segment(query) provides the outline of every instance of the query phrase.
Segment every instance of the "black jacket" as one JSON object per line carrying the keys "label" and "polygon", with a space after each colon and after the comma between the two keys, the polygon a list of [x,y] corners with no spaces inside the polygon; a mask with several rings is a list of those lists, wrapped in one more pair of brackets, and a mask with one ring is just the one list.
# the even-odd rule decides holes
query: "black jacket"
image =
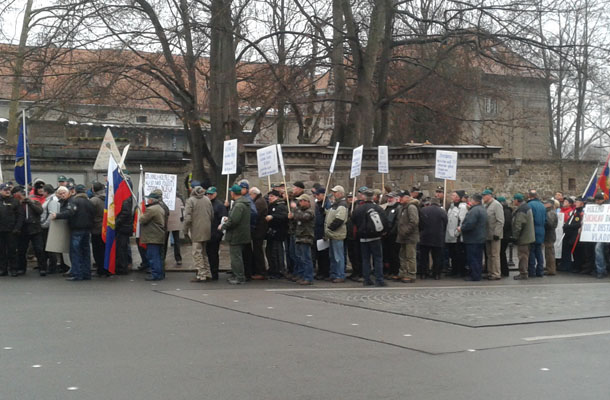
{"label": "black jacket", "polygon": [[0,197],[0,232],[17,232],[21,231],[22,226],[23,222],[23,216],[20,212],[20,205],[18,200],[11,196],[6,197]]}
{"label": "black jacket", "polygon": [[228,212],[227,209],[221,201],[216,198],[212,202],[213,210],[214,212],[212,230],[211,228],[212,236],[212,240],[218,241],[222,240],[223,232],[217,229],[221,223],[222,217],[228,216]]}
{"label": "black jacket", "polygon": [[512,220],[513,210],[506,204],[502,204],[503,209],[504,213],[504,219],[503,238],[505,240],[510,240],[510,239],[512,235]]}
{"label": "black jacket", "polygon": [[[386,231],[388,226],[384,211],[380,206],[372,202],[368,201],[357,207],[352,214],[351,219],[356,227],[359,239],[370,239],[382,236]],[[367,212],[372,209],[375,209],[379,215],[384,226],[386,230],[381,233],[375,233],[373,234],[367,233],[366,225],[368,221]]]}
{"label": "black jacket", "polygon": [[268,215],[274,217],[268,222],[267,239],[278,241],[283,241],[287,238],[288,222],[288,210],[286,202],[283,200],[277,200],[277,201],[269,204],[268,211]]}
{"label": "black jacket", "polygon": [[60,219],[67,219],[71,231],[90,231],[93,226],[96,210],[95,212],[95,207],[88,198],[85,193],[79,193],[74,196],[72,196],[65,201],[63,201],[60,211],[55,218]]}
{"label": "black jacket", "polygon": [[115,224],[116,222],[116,232],[126,235],[131,236],[133,232],[134,215],[133,214],[133,203],[131,195],[130,197],[123,201],[120,213],[116,217]]}
{"label": "black jacket", "polygon": [[420,245],[434,247],[443,247],[445,240],[445,236],[448,219],[446,211],[437,204],[432,204],[421,209],[419,224],[421,228],[420,235]]}
{"label": "black jacket", "polygon": [[[22,234],[33,235],[42,232],[41,221],[41,215],[43,211],[42,205],[38,201],[28,198],[20,205],[19,210],[23,224],[21,230]],[[26,216],[26,205],[28,209],[27,218]]]}
{"label": "black jacket", "polygon": [[386,207],[385,212],[386,217],[388,224],[388,233],[387,237],[392,243],[396,241],[398,223],[398,219],[400,203],[396,201],[395,203]]}

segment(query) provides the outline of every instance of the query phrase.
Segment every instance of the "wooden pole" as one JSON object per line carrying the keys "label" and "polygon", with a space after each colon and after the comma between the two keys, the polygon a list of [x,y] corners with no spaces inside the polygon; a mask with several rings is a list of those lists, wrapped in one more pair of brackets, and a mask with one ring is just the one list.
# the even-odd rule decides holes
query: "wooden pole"
{"label": "wooden pole", "polygon": [[328,178],[326,187],[325,187],[327,195],[330,191],[330,184],[332,173],[329,172],[329,176]]}
{"label": "wooden pole", "polygon": [[379,201],[381,204],[381,200],[382,200],[385,188],[385,175],[386,174],[382,173],[382,184],[381,193]]}
{"label": "wooden pole", "polygon": [[354,207],[354,206],[356,199],[356,187],[357,177],[355,177],[354,180],[353,190],[352,195],[353,195],[352,200],[351,210],[353,213]]}
{"label": "wooden pole", "polygon": [[271,190],[271,182],[270,175],[266,176],[268,177],[268,183],[269,193]]}
{"label": "wooden pole", "polygon": [[447,179],[445,179],[444,182],[444,189],[443,204],[443,208],[447,207],[446,206],[446,201],[447,185]]}
{"label": "wooden pole", "polygon": [[[28,147],[26,129],[26,113],[25,108],[22,112],[23,122],[22,121],[23,127],[22,125],[23,135],[23,144],[24,166],[24,176],[26,192],[26,199],[29,195],[29,190],[28,167]],[[26,203],[25,212],[26,216],[26,220],[29,219],[29,208]]]}
{"label": "wooden pole", "polygon": [[225,202],[228,202],[229,198],[229,188],[230,174],[228,174],[227,177],[227,182],[226,197]]}

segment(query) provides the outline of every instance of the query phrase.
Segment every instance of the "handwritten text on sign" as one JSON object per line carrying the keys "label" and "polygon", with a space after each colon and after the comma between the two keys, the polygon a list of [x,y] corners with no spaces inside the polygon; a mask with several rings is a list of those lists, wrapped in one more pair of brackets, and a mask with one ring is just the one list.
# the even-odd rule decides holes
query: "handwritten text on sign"
{"label": "handwritten text on sign", "polygon": [[350,179],[353,179],[357,177],[361,174],[362,159],[363,153],[363,146],[359,146],[353,150],[352,162],[351,167]]}
{"label": "handwritten text on sign", "polygon": [[258,174],[259,177],[264,177],[272,175],[278,173],[278,168],[277,149],[276,145],[271,145],[257,150]]}
{"label": "handwritten text on sign", "polygon": [[222,175],[236,174],[237,170],[237,139],[233,139],[224,142],[223,162]]}
{"label": "handwritten text on sign", "polygon": [[458,152],[437,150],[436,152],[436,156],[435,177],[441,179],[456,180],[457,176],[457,164]]}
{"label": "handwritten text on sign", "polygon": [[610,243],[610,204],[600,206],[591,204],[585,207],[581,236],[581,242],[601,242]]}
{"label": "handwritten text on sign", "polygon": [[384,172],[385,174],[389,173],[388,149],[388,146],[378,146],[378,172],[383,174]]}
{"label": "handwritten text on sign", "polygon": [[160,189],[163,193],[163,201],[172,212],[175,208],[175,204],[177,183],[177,175],[169,174],[149,173],[145,173],[144,191],[146,195],[150,194],[154,189]]}

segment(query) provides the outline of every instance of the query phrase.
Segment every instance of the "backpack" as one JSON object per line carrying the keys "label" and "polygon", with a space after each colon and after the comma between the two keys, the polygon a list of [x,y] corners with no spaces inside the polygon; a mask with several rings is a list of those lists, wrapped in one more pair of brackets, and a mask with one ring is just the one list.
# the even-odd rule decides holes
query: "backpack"
{"label": "backpack", "polygon": [[386,228],[382,217],[379,213],[375,208],[371,208],[366,211],[366,216],[365,231],[363,236],[368,237],[378,237],[382,235]]}

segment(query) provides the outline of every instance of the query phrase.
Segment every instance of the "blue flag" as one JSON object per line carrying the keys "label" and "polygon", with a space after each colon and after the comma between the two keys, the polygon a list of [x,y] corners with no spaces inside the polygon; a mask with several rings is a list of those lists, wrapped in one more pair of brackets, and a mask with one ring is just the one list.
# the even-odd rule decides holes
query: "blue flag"
{"label": "blue flag", "polygon": [[[31,184],[32,181],[30,163],[29,150],[27,137],[24,144],[24,126],[25,125],[21,124],[17,149],[15,159],[15,166],[14,173],[16,182],[21,185],[26,185],[25,172],[25,165],[27,165],[28,180],[28,184]],[[27,153],[27,161],[25,158],[25,153]],[[26,152],[23,152],[25,148]],[[27,136],[27,129],[26,134]]]}

